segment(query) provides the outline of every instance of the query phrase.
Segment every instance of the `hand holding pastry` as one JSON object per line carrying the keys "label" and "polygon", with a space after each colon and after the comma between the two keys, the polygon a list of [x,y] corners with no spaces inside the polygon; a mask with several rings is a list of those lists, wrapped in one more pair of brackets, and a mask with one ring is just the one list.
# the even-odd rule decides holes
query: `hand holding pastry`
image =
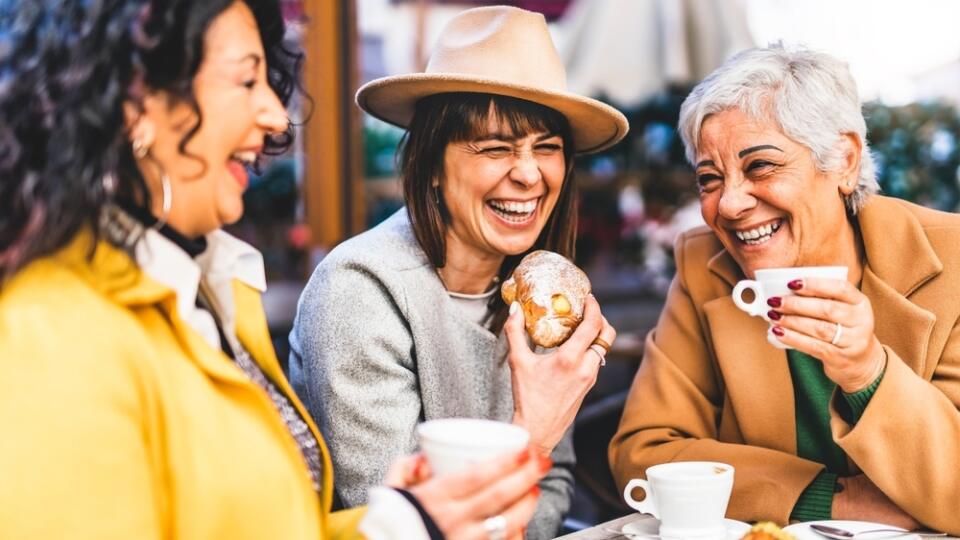
{"label": "hand holding pastry", "polygon": [[511,304],[511,313],[504,326],[510,349],[508,359],[511,368],[514,403],[514,423],[525,427],[531,434],[531,444],[544,453],[551,452],[572,423],[585,395],[594,384],[603,358],[598,349],[605,351],[605,347],[594,342],[613,343],[617,333],[601,314],[599,305],[591,294],[585,300],[583,320],[569,338],[560,346],[544,354],[536,354],[529,348],[524,330],[524,313],[517,303]]}

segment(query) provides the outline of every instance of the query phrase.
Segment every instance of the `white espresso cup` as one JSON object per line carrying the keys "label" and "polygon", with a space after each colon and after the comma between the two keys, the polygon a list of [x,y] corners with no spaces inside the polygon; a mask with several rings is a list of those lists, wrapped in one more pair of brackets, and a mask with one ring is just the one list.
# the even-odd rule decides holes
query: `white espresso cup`
{"label": "white espresso cup", "polygon": [[[788,287],[788,283],[797,279],[814,277],[847,280],[848,267],[843,266],[815,266],[811,267],[797,267],[762,269],[755,271],[755,280],[742,280],[737,283],[732,292],[732,298],[737,307],[752,316],[759,316],[771,323],[767,333],[767,341],[778,348],[785,349],[790,348],[778,340],[772,332],[773,323],[767,314],[771,308],[766,301],[771,297],[794,295],[794,291]],[[747,290],[753,291],[754,300],[749,303],[743,300],[742,295]]]}
{"label": "white espresso cup", "polygon": [[464,469],[472,465],[490,460],[496,457],[512,452],[518,452],[527,447],[529,443],[529,433],[521,427],[509,423],[483,419],[461,418],[451,418],[426,421],[416,428],[421,451],[425,454],[435,476],[444,476]]}
{"label": "white espresso cup", "polygon": [[[659,535],[661,539],[680,539],[719,540],[728,538],[724,520],[734,481],[734,466],[716,462],[672,462],[646,468],[647,480],[631,479],[626,486],[623,495],[627,505],[640,512],[650,514],[659,520]],[[647,494],[641,502],[633,499],[632,492],[638,486]]]}

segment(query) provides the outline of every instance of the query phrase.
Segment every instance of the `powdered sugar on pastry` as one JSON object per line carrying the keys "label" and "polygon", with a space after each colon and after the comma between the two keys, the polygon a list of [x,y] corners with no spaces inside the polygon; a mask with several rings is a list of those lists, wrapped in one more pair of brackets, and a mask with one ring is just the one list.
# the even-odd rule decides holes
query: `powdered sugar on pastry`
{"label": "powdered sugar on pastry", "polygon": [[583,318],[584,302],[592,287],[586,274],[563,256],[549,251],[538,250],[527,255],[501,287],[501,296],[509,304],[515,301],[519,303],[524,312],[526,329],[535,344],[548,348],[557,346],[566,340]]}

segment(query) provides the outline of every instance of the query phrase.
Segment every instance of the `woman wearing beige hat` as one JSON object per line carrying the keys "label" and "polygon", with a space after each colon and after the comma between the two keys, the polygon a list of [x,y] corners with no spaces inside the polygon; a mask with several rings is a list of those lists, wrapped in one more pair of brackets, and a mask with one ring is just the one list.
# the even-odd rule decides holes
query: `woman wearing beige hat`
{"label": "woman wearing beige hat", "polygon": [[595,380],[604,349],[591,345],[596,340],[611,344],[616,334],[591,296],[587,301],[584,321],[565,345],[538,355],[527,346],[521,313],[510,314],[498,294],[499,284],[527,252],[542,248],[572,257],[576,219],[572,155],[601,150],[618,142],[628,130],[625,117],[603,103],[567,92],[564,71],[541,15],[509,7],[485,7],[462,12],[447,25],[424,73],[388,77],[366,84],[357,94],[358,105],[372,115],[408,130],[400,159],[406,207],[379,226],[337,247],[318,267],[302,295],[292,336],[291,378],[330,442],[339,496],[347,506],[362,504],[394,456],[415,450],[414,428],[419,421],[447,417],[473,417],[512,421],[528,429],[550,472],[540,485],[543,497],[526,534],[533,539],[555,536],[570,503],[574,454],[567,431],[583,398]]}

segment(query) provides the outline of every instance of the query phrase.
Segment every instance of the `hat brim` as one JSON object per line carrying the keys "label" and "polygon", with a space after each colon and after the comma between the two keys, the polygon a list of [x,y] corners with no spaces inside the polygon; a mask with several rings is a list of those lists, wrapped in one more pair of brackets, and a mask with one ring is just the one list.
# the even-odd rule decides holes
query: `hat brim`
{"label": "hat brim", "polygon": [[412,117],[415,105],[420,99],[435,94],[453,92],[471,92],[495,94],[523,99],[555,109],[569,120],[573,134],[575,149],[577,153],[592,153],[606,149],[620,141],[630,129],[625,116],[616,109],[597,100],[571,93],[511,84],[491,79],[452,74],[420,73],[385,77],[370,82],[361,87],[356,94],[356,101],[359,107],[376,118],[406,129]]}

